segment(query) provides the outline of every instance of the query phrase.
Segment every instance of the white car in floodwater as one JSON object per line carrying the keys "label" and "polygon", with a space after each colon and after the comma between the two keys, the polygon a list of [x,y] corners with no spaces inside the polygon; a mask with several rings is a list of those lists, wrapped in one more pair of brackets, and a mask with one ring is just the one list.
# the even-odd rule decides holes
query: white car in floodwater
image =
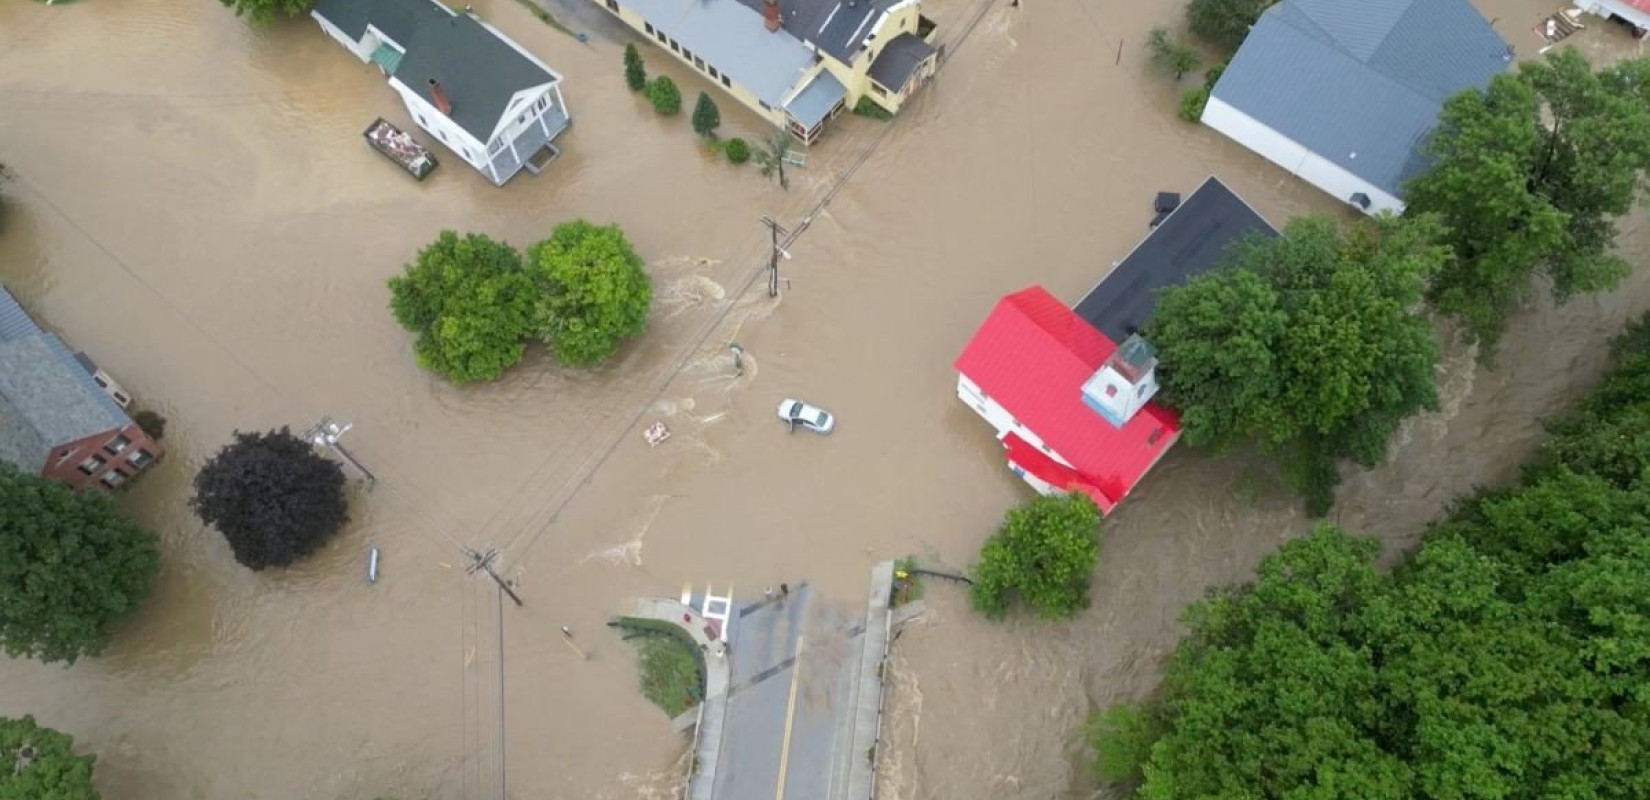
{"label": "white car in floodwater", "polygon": [[822,409],[795,399],[785,399],[778,404],[777,411],[778,417],[789,425],[792,431],[799,426],[819,434],[829,434],[833,428],[835,420],[830,413]]}

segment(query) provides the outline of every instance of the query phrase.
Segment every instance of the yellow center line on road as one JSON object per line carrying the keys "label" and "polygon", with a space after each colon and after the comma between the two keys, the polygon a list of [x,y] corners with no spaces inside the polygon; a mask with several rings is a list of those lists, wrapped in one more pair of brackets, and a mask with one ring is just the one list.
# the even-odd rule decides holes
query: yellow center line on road
{"label": "yellow center line on road", "polygon": [[797,640],[792,669],[793,673],[783,734],[780,758],[780,765],[776,787],[775,800],[783,800],[787,776],[789,751],[791,741],[795,707],[801,668],[801,658],[803,650],[803,638],[799,636]]}

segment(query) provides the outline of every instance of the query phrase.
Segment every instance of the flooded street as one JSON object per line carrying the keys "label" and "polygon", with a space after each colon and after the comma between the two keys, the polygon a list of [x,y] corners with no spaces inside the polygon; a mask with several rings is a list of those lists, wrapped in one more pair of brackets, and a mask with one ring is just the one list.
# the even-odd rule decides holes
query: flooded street
{"label": "flooded street", "polygon": [[[618,42],[592,21],[589,44],[548,28],[511,0],[478,1],[477,11],[562,73],[574,124],[548,173],[496,189],[453,157],[424,184],[414,183],[358,139],[375,116],[411,126],[392,91],[306,19],[255,29],[212,2],[83,0],[70,6],[0,5],[0,159],[17,177],[0,189],[0,279],[34,312],[166,417],[168,457],[122,500],[165,541],[157,591],[104,656],[66,668],[0,661],[0,714],[32,713],[96,753],[102,791],[129,800],[410,797],[607,799],[668,798],[682,768],[684,742],[636,691],[630,649],[602,627],[626,598],[712,581],[746,599],[781,580],[810,580],[824,597],[861,598],[873,562],[912,553],[935,565],[965,567],[1007,507],[1030,493],[1002,467],[990,429],[955,400],[951,360],[1000,294],[1036,282],[1073,301],[1145,234],[1153,192],[1184,191],[1214,172],[1274,223],[1338,204],[1214,133],[1176,119],[1177,90],[1148,68],[1136,45],[1153,25],[1179,23],[1180,3],[928,0],[952,59],[891,128],[850,115],[837,121],[788,191],[700,152],[685,119],[660,119],[623,85]],[[1306,519],[1241,458],[1214,459],[1177,449],[1108,521],[1091,610],[1071,625],[984,624],[954,586],[929,586],[930,613],[897,643],[885,797],[1035,799],[1085,795],[1074,731],[1089,708],[1149,691],[1178,633],[1177,614],[1209,586],[1238,579]],[[442,228],[481,231],[523,246],[577,216],[620,223],[649,263],[657,298],[647,334],[593,373],[562,370],[538,347],[498,383],[457,389],[415,366],[409,337],[388,315],[385,282]],[[1548,416],[1584,390],[1603,364],[1605,339],[1650,303],[1650,279],[1638,272],[1617,292],[1556,308],[1539,301],[1513,323],[1495,372],[1452,345],[1440,373],[1444,409],[1407,424],[1386,464],[1343,485],[1335,520],[1403,547],[1457,493],[1509,478]],[[357,424],[347,443],[381,480],[353,498],[351,526],[319,555],[292,571],[251,574],[186,509],[189,479],[233,430],[308,425],[325,413]],[[778,300],[752,282],[767,250],[761,213],[801,228]],[[528,605],[502,608],[493,585],[465,575],[460,546],[499,547]],[[1522,0],[1479,0],[1521,55],[1535,52],[1532,25],[1555,5]],[[830,438],[786,434],[772,407],[788,395],[827,407],[841,422]],[[1638,48],[1600,25],[1574,40],[1599,60]],[[1623,251],[1650,253],[1650,223],[1643,213],[1623,223]],[[691,98],[703,81],[644,48],[649,68],[673,75]],[[758,122],[723,101],[724,135],[755,135]],[[383,578],[372,586],[360,577],[368,544],[384,549]],[[638,429],[663,419],[675,435],[651,450]],[[558,641],[571,624],[588,661]],[[745,372],[735,375],[728,343],[745,348]]]}

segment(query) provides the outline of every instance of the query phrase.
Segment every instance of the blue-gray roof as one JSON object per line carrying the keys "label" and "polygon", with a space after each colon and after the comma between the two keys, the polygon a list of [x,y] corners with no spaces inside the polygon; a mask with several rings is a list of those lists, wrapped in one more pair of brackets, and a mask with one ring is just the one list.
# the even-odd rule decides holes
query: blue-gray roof
{"label": "blue-gray roof", "polygon": [[431,0],[317,0],[314,12],[359,41],[370,23],[407,51],[395,69],[395,77],[426,100],[434,103],[428,80],[437,79],[452,105],[451,120],[482,142],[488,142],[516,92],[557,81],[557,77],[466,13],[455,14]]}
{"label": "blue-gray roof", "polygon": [[38,328],[6,290],[0,287],[0,458],[33,473],[42,470],[53,447],[96,434],[125,428],[131,421],[80,365],[66,346],[55,336]]}
{"label": "blue-gray roof", "polygon": [[802,42],[785,30],[768,32],[760,15],[737,0],[626,0],[624,4],[665,34],[771,106],[782,106],[789,91],[816,57]]}
{"label": "blue-gray roof", "polygon": [[1341,167],[1398,196],[1403,182],[1426,166],[1419,147],[1434,126],[1443,101],[1462,90],[1482,88],[1511,62],[1511,49],[1467,0],[1284,0],[1264,12],[1215,86],[1212,95]]}
{"label": "blue-gray roof", "polygon": [[806,129],[811,129],[823,120],[835,105],[846,97],[846,88],[827,70],[821,70],[814,79],[785,106],[788,113]]}

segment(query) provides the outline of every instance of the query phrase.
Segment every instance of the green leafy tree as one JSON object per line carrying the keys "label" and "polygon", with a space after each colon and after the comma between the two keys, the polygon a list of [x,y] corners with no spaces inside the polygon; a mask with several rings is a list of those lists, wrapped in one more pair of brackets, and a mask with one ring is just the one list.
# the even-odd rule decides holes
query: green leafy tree
{"label": "green leafy tree", "polygon": [[776,128],[760,140],[759,145],[751,154],[758,166],[763,177],[777,176],[777,180],[783,190],[788,190],[788,178],[786,172],[786,160],[792,150],[794,139],[784,131]]}
{"label": "green leafy tree", "polygon": [[743,164],[750,160],[752,154],[749,145],[743,138],[733,137],[724,142],[723,147],[725,155],[729,162],[735,164]]}
{"label": "green leafy tree", "polygon": [[645,94],[658,114],[669,116],[679,113],[681,106],[681,95],[679,89],[671,78],[661,75],[653,79],[646,87]]}
{"label": "green leafy tree", "polygon": [[390,278],[391,310],[402,326],[418,335],[415,347],[419,363],[456,383],[493,380],[519,361],[524,351],[524,340],[531,330],[534,301],[533,285],[522,269],[521,256],[513,247],[478,234],[459,235],[444,230],[435,242],[421,250],[401,276]]}
{"label": "green leafy tree", "polygon": [[1235,51],[1247,36],[1251,26],[1257,22],[1261,13],[1278,0],[1191,0],[1187,7],[1187,17],[1190,29],[1196,35],[1228,51]]}
{"label": "green leafy tree", "polygon": [[22,472],[10,463],[0,461],[0,645],[9,656],[35,658],[45,662],[75,662],[79,657],[96,655],[107,646],[114,625],[134,611],[148,593],[159,562],[157,537],[120,513],[110,498],[95,490],[77,492],[55,481]]}
{"label": "green leafy tree", "polygon": [[4,764],[0,771],[0,800],[99,800],[100,796],[93,781],[94,756],[73,754],[73,737],[55,730],[38,725],[31,715],[20,718],[0,717],[0,757],[4,757]]}
{"label": "green leafy tree", "polygon": [[1163,71],[1172,73],[1178,82],[1186,73],[1196,70],[1201,64],[1201,58],[1196,52],[1173,41],[1167,28],[1158,27],[1151,30],[1147,38],[1147,48],[1150,52],[1153,64]]}
{"label": "green leafy tree", "polygon": [[291,18],[307,13],[314,4],[314,0],[219,0],[224,6],[232,8],[238,16],[245,16],[255,23],[266,24],[274,21],[278,14]]}
{"label": "green leafy tree", "polygon": [[651,283],[641,259],[617,225],[597,226],[581,219],[556,226],[550,238],[529,247],[527,272],[538,288],[539,299],[533,316],[536,334],[551,346],[562,363],[574,366],[593,366],[611,357],[622,341],[643,331],[652,297]]}
{"label": "green leafy tree", "polygon": [[983,546],[979,562],[972,571],[971,599],[974,608],[993,618],[1002,618],[1016,600],[1022,601],[1044,618],[1068,618],[1086,605],[1088,589],[1099,551],[1098,530],[1099,513],[1091,500],[1080,494],[1040,496],[1009,511],[1002,526]]}
{"label": "green leafy tree", "polygon": [[1440,215],[1456,257],[1434,279],[1427,298],[1436,309],[1457,319],[1484,344],[1485,357],[1490,356],[1518,299],[1529,291],[1532,275],[1546,276],[1557,299],[1614,287],[1630,268],[1611,248],[1616,234],[1615,219],[1631,210],[1639,196],[1643,170],[1650,169],[1650,58],[1630,61],[1595,72],[1578,49],[1565,48],[1551,53],[1544,61],[1523,63],[1516,74],[1497,75],[1485,91],[1467,91],[1447,101],[1425,150],[1434,159],[1431,167],[1404,187],[1408,213]]}
{"label": "green leafy tree", "polygon": [[284,428],[266,433],[235,433],[233,441],[208,460],[195,477],[191,506],[204,523],[216,527],[226,538],[237,561],[252,570],[288,566],[319,550],[348,520],[345,478],[339,464],[316,453],[311,445]]}
{"label": "green leafy tree", "polygon": [[1084,728],[1091,749],[1095,752],[1094,769],[1097,778],[1106,783],[1115,783],[1138,780],[1143,766],[1150,755],[1150,749],[1157,735],[1146,712],[1140,707],[1128,705],[1115,705],[1091,715]]}
{"label": "green leafy tree", "polygon": [[1182,410],[1187,441],[1218,450],[1253,441],[1277,457],[1292,485],[1305,496],[1309,512],[1320,515],[1330,508],[1342,458],[1370,468],[1383,456],[1389,438],[1403,419],[1438,402],[1432,376],[1438,352],[1428,323],[1418,311],[1425,280],[1449,257],[1446,249],[1432,243],[1440,232],[1433,218],[1402,219],[1384,215],[1340,232],[1332,219],[1318,216],[1293,219],[1280,237],[1239,242],[1228,255],[1229,265],[1164,292],[1146,335],[1159,352],[1158,374],[1165,401]]}
{"label": "green leafy tree", "polygon": [[713,138],[717,127],[721,124],[719,109],[711,98],[705,92],[701,91],[698,96],[691,120],[692,126],[695,132],[704,137]]}
{"label": "green leafy tree", "polygon": [[627,85],[633,91],[643,91],[647,86],[646,68],[642,56],[634,43],[627,43],[623,55],[624,72]]}

